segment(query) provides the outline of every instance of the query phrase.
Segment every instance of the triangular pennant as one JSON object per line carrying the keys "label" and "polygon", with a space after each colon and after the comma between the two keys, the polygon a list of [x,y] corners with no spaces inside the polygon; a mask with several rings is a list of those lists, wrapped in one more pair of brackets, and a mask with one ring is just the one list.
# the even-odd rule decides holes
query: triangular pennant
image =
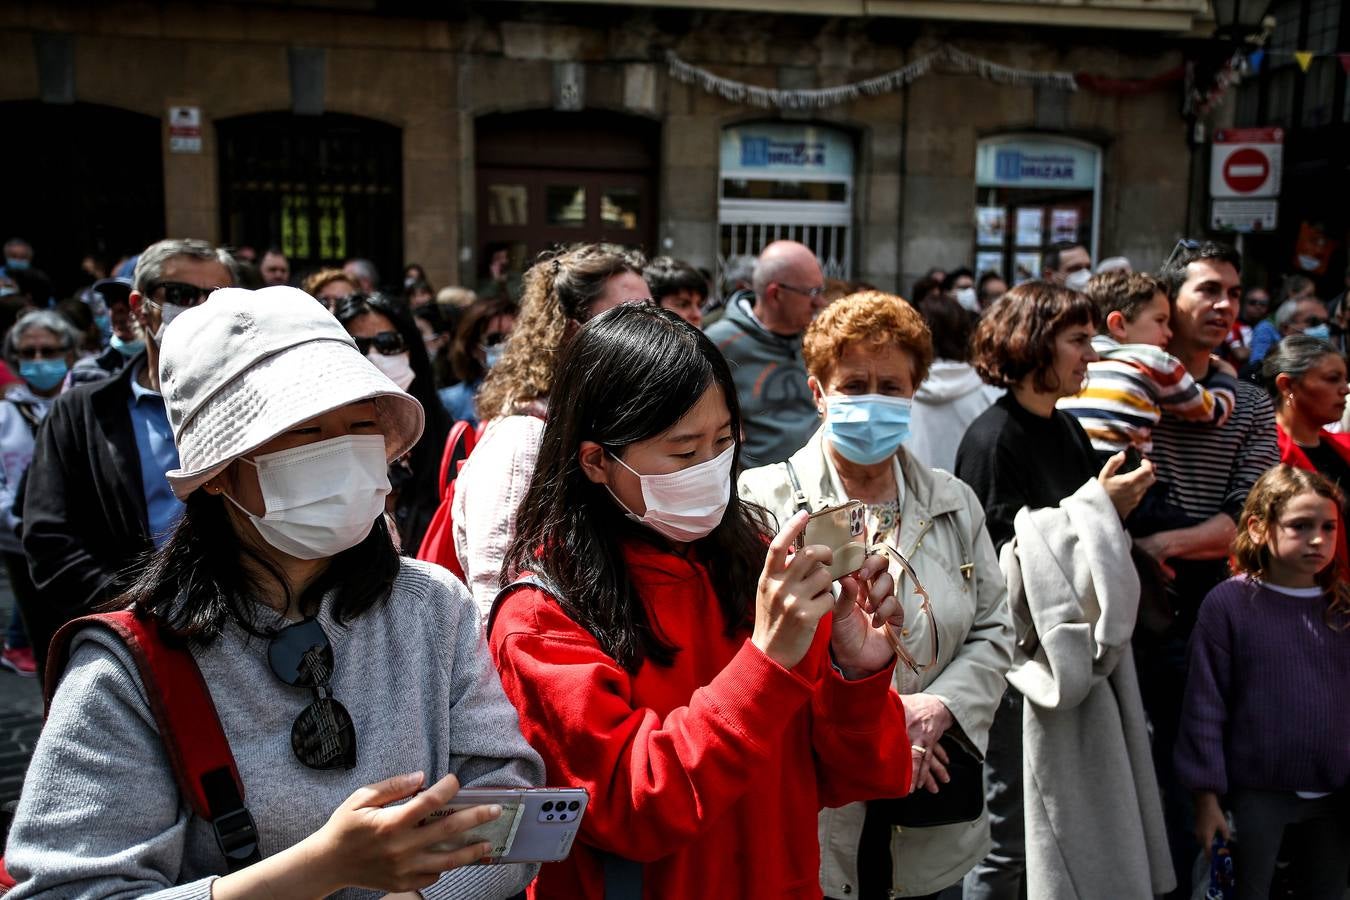
{"label": "triangular pennant", "polygon": [[1294,55],[1297,62],[1302,71],[1306,74],[1308,72],[1314,53],[1310,51],[1295,51]]}
{"label": "triangular pennant", "polygon": [[1338,57],[1344,71],[1348,74],[1350,74],[1350,53],[1339,53]]}
{"label": "triangular pennant", "polygon": [[1251,52],[1248,57],[1248,61],[1251,73],[1255,74],[1259,73],[1265,54],[1264,49],[1258,49]]}

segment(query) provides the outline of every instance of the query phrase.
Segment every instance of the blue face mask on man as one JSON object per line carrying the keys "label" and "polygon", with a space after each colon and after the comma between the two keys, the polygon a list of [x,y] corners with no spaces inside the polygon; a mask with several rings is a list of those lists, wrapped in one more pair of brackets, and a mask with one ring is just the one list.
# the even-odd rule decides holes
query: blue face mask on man
{"label": "blue face mask on man", "polygon": [[5,269],[12,270],[18,271],[30,269],[30,260],[23,258],[17,258],[5,257]]}
{"label": "blue face mask on man", "polygon": [[1324,340],[1328,340],[1331,336],[1330,328],[1326,322],[1304,328],[1303,334],[1308,337]]}
{"label": "blue face mask on man", "polygon": [[68,373],[68,366],[65,359],[42,359],[38,360],[24,360],[20,362],[20,376],[35,390],[45,392],[59,385]]}
{"label": "blue face mask on man", "polygon": [[831,444],[845,459],[860,465],[873,465],[893,456],[909,434],[912,401],[906,398],[875,394],[861,395],[829,395],[825,397],[826,407],[825,433]]}
{"label": "blue face mask on man", "polygon": [[114,333],[111,337],[109,342],[111,347],[115,349],[125,357],[130,358],[142,352],[145,348],[145,342],[142,340],[124,340],[118,335]]}

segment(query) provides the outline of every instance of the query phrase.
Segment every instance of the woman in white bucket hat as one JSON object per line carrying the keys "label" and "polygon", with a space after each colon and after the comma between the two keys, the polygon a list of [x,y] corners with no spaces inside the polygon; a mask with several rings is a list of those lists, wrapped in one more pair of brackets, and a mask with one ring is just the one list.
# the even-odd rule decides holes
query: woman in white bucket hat
{"label": "woman in white bucket hat", "polygon": [[181,523],[122,602],[184,640],[204,678],[232,751],[257,833],[257,862],[230,870],[212,827],[181,795],[150,708],[156,704],[125,645],[104,628],[85,627],[70,637],[67,666],[37,747],[11,832],[6,863],[20,883],[12,897],[102,897],[113,893],[161,898],[373,896],[417,889],[423,897],[509,897],[534,877],[531,865],[472,866],[488,845],[444,851],[458,833],[500,812],[483,806],[422,826],[427,814],[449,802],[460,785],[533,786],[542,783],[543,764],[524,739],[482,642],[476,610],[464,587],[441,569],[398,556],[384,516],[388,462],[405,453],[422,432],[422,407],[370,364],[329,311],[297,289],[275,286],[254,292],[224,288],[177,318],[164,335],[159,374],[182,466],[167,477],[186,507]]}

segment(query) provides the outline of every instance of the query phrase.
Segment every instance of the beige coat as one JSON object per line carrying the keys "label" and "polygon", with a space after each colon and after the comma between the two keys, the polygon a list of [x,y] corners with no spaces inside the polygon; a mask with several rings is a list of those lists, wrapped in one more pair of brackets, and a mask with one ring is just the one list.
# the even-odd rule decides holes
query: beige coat
{"label": "beige coat", "polygon": [[[939,631],[939,663],[919,677],[903,665],[896,666],[894,686],[902,695],[922,691],[941,699],[957,722],[953,730],[981,755],[985,752],[990,724],[1003,693],[1014,641],[1005,580],[984,525],[984,513],[972,490],[950,474],[922,466],[901,450],[896,458],[904,485],[898,550],[907,556],[929,593]],[[891,843],[895,896],[925,895],[957,882],[990,848],[987,814],[973,822],[931,828],[894,830]],[[858,884],[856,858],[865,812],[864,804],[857,803],[820,813],[821,887],[825,895],[840,898],[856,894]],[[835,486],[838,480],[826,453],[823,432],[819,431],[790,459],[812,511],[845,501]],[[739,496],[766,508],[780,522],[794,513],[793,492],[784,463],[744,471],[739,481]],[[900,584],[909,632],[905,645],[917,660],[926,661],[930,646],[927,621],[911,588]],[[911,765],[910,747],[894,747],[894,765]],[[892,574],[900,581],[898,566],[892,565]]]}

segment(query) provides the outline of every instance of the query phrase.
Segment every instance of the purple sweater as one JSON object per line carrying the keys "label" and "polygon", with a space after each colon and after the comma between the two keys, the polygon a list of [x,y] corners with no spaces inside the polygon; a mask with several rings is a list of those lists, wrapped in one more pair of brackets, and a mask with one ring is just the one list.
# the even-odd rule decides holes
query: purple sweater
{"label": "purple sweater", "polygon": [[1176,773],[1184,787],[1223,794],[1233,787],[1295,791],[1334,791],[1350,785],[1350,716],[1345,705],[1350,694],[1350,629],[1335,632],[1324,623],[1325,597],[1297,597],[1281,593],[1240,576],[1217,585],[1204,600],[1192,637],[1180,733],[1175,750]]}

